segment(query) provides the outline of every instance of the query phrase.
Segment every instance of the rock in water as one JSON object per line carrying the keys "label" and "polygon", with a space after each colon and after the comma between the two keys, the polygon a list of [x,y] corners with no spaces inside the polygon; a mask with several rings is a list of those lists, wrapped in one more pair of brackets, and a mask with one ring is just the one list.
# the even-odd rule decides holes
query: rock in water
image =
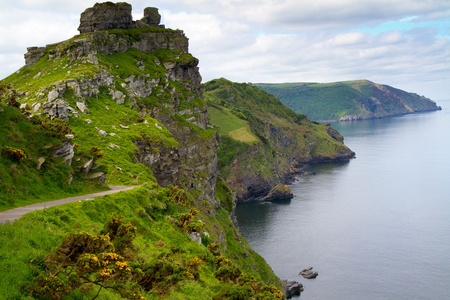
{"label": "rock in water", "polygon": [[81,14],[80,23],[78,30],[82,33],[92,32],[111,29],[130,29],[133,25],[131,12],[132,8],[130,4],[122,2],[118,3],[106,2],[104,3],[97,3],[92,7],[87,9]]}
{"label": "rock in water", "polygon": [[311,279],[316,277],[318,276],[318,272],[315,272],[311,270],[313,269],[311,266],[310,268],[304,269],[298,274],[302,275],[302,276],[307,279]]}
{"label": "rock in water", "polygon": [[286,281],[283,281],[285,285],[285,295],[287,299],[288,299],[295,295],[300,295],[300,293],[304,290],[302,284],[296,281],[290,281],[284,280]]}

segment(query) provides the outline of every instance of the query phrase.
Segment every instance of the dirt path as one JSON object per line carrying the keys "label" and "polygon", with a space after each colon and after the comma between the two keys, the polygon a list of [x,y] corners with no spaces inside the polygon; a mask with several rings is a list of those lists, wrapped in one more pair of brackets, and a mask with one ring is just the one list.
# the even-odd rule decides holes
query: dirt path
{"label": "dirt path", "polygon": [[53,206],[69,203],[90,198],[102,196],[132,189],[135,186],[110,186],[111,190],[90,194],[51,201],[41,203],[37,203],[32,205],[21,207],[13,209],[0,213],[0,223],[5,223],[9,220],[11,222],[19,218],[23,215],[27,213],[32,211],[39,210]]}

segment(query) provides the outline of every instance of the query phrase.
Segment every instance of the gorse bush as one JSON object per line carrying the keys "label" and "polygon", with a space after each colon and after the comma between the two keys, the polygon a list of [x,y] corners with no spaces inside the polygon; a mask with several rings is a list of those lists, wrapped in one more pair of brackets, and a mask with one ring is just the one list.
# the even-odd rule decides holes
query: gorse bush
{"label": "gorse bush", "polygon": [[104,151],[99,148],[100,147],[95,146],[90,149],[90,153],[92,156],[94,161],[95,161],[103,157],[104,153]]}
{"label": "gorse bush", "polygon": [[20,162],[24,161],[27,157],[27,156],[23,150],[17,148],[9,147],[5,147],[3,150],[4,154],[8,157],[18,161]]}

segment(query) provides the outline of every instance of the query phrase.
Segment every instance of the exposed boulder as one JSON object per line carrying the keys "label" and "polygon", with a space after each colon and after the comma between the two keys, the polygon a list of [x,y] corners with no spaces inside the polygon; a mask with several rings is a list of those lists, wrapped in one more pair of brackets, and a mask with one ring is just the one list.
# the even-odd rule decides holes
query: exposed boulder
{"label": "exposed boulder", "polygon": [[159,13],[157,8],[153,7],[148,7],[144,9],[144,17],[140,20],[142,21],[150,26],[155,26],[159,25],[161,20],[161,16]]}
{"label": "exposed boulder", "polygon": [[41,167],[46,160],[45,157],[40,157],[36,160],[38,160],[38,163],[36,167],[37,170],[40,170]]}
{"label": "exposed boulder", "polygon": [[196,232],[191,232],[193,233],[189,233],[191,234],[189,235],[191,239],[199,244],[203,243],[202,242],[202,239],[200,233]]}
{"label": "exposed boulder", "polygon": [[90,180],[91,179],[97,179],[104,184],[105,184],[105,173],[101,172],[98,172],[91,174],[88,176]]}
{"label": "exposed boulder", "polygon": [[71,142],[71,141],[70,137],[69,139],[66,139],[61,146],[56,148],[55,150],[54,157],[56,158],[60,157],[64,157],[64,162],[68,164],[69,165],[71,165],[74,154],[74,150],[73,149],[74,147]]}
{"label": "exposed boulder", "polygon": [[132,7],[130,4],[123,2],[116,3],[108,2],[103,3],[97,3],[92,7],[87,9],[81,14],[80,23],[78,30],[82,33],[92,32],[113,29],[129,29],[133,26],[131,13]]}

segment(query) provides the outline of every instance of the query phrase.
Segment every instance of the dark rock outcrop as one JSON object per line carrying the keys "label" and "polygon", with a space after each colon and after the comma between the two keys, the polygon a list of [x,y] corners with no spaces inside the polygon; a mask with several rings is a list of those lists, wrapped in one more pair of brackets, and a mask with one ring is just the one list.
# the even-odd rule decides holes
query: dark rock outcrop
{"label": "dark rock outcrop", "polygon": [[296,281],[288,281],[286,280],[282,282],[285,284],[285,295],[287,299],[288,299],[296,295],[300,295],[300,294],[304,289],[302,284]]}
{"label": "dark rock outcrop", "polygon": [[148,7],[144,9],[144,17],[139,21],[141,21],[150,26],[155,26],[159,25],[161,20],[161,16],[159,13],[157,8],[153,7]]}
{"label": "dark rock outcrop", "polygon": [[311,266],[310,268],[304,269],[301,271],[300,271],[299,275],[301,275],[305,278],[308,279],[312,279],[317,277],[318,276],[318,272],[312,271],[313,268]]}
{"label": "dark rock outcrop", "polygon": [[265,201],[284,200],[293,198],[294,196],[291,192],[289,187],[285,185],[281,184],[276,184],[262,200]]}
{"label": "dark rock outcrop", "polygon": [[124,2],[115,3],[109,2],[97,3],[92,7],[87,9],[81,14],[80,23],[78,30],[82,33],[92,32],[113,29],[129,29],[137,27],[152,26],[158,26],[160,22],[161,18],[157,8],[149,7],[144,10],[144,17],[138,21],[133,21],[131,12],[133,7],[129,4]]}

